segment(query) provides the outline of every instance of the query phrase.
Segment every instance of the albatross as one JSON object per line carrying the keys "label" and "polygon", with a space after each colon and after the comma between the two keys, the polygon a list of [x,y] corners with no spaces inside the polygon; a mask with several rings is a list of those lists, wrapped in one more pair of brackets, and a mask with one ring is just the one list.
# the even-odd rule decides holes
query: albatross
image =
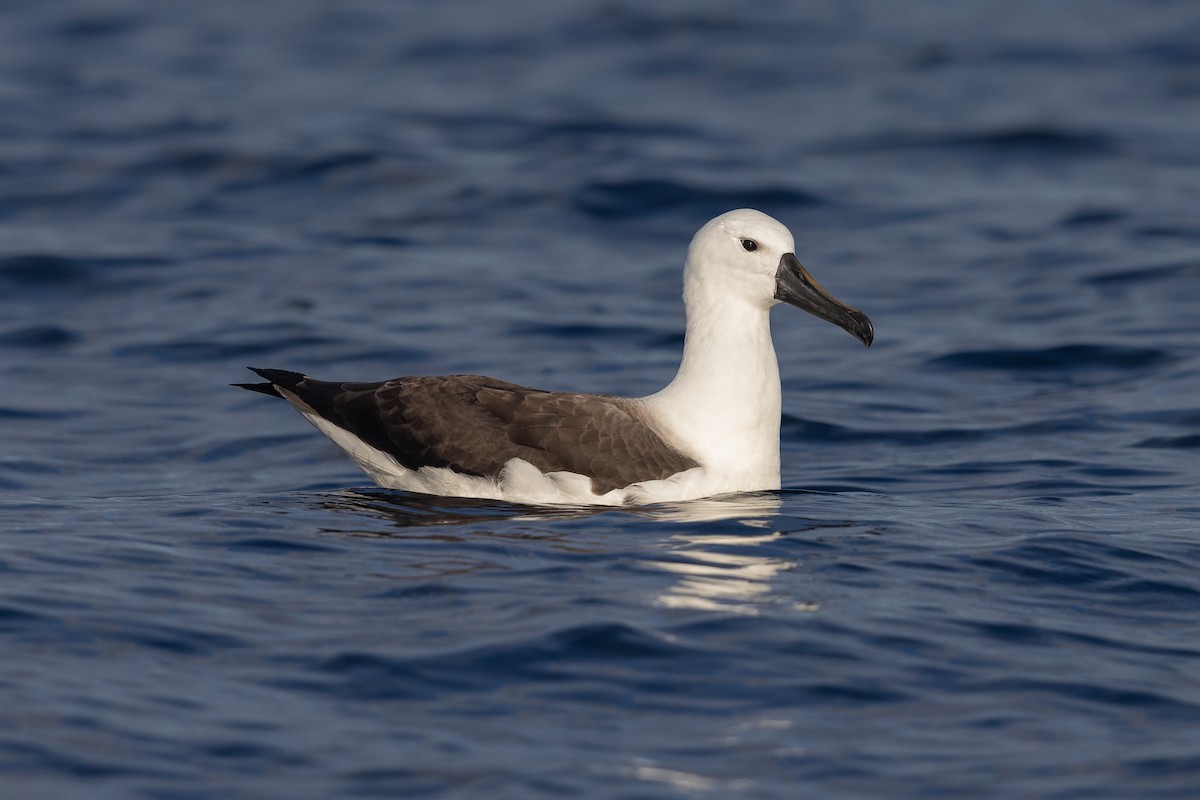
{"label": "albatross", "polygon": [[436,495],[495,499],[527,504],[618,505],[690,500],[719,494],[780,489],[781,383],[768,318],[772,306],[787,303],[847,330],[869,348],[874,330],[868,316],[834,298],[800,265],[789,228],[760,211],[739,208],[712,219],[693,236],[684,266],[685,340],[681,363],[674,379],[659,392],[642,398],[539,390],[479,375],[401,377],[381,382],[327,382],[287,370],[250,368],[267,382],[234,385],[282,398],[343,450],[381,487]]}

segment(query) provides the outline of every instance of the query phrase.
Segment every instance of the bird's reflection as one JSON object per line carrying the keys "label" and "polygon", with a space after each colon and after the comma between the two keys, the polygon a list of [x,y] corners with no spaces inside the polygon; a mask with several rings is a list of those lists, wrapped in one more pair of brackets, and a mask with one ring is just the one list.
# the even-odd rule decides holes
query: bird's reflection
{"label": "bird's reflection", "polygon": [[[654,598],[658,605],[668,608],[718,611],[756,616],[770,595],[773,581],[779,574],[796,567],[797,561],[775,555],[753,553],[752,548],[765,546],[780,539],[784,534],[776,530],[759,534],[733,535],[676,533],[671,538],[671,557],[646,560],[645,565],[679,576],[679,580]],[[812,604],[792,601],[791,606],[799,610],[816,610]]]}
{"label": "bird's reflection", "polygon": [[606,513],[631,513],[643,518],[680,523],[695,523],[738,520],[747,525],[768,525],[767,520],[777,514],[781,506],[780,497],[770,493],[733,494],[684,502],[632,507],[582,506],[530,506],[483,499],[443,497],[389,490],[346,490],[322,498],[320,505],[326,509],[364,512],[387,520],[399,528],[453,525],[506,520],[521,521],[564,519],[579,519]]}
{"label": "bird's reflection", "polygon": [[[772,546],[786,535],[780,531],[782,499],[774,493],[735,494],[684,502],[636,507],[537,507],[474,499],[439,497],[387,490],[349,490],[322,497],[321,506],[331,510],[360,512],[386,521],[393,530],[341,529],[350,535],[397,536],[420,530],[422,539],[460,542],[481,534],[480,522],[488,536],[552,539],[568,550],[591,553],[604,548],[601,528],[548,524],[510,526],[504,523],[574,521],[604,515],[632,515],[640,520],[668,522],[659,536],[646,536],[637,550],[637,563],[650,572],[669,576],[665,590],[660,577],[651,601],[660,607],[755,615],[768,605],[780,602],[772,594],[772,581],[798,563],[785,555],[792,551],[784,545]],[[815,606],[793,600],[784,601],[799,611],[815,610]]]}
{"label": "bird's reflection", "polygon": [[387,520],[399,528],[458,525],[491,521],[549,519],[585,516],[591,511],[587,507],[549,506],[545,507],[527,506],[499,501],[469,498],[445,497],[383,489],[377,490],[346,490],[322,498],[320,505],[326,509],[362,512]]}
{"label": "bird's reflection", "polygon": [[748,525],[761,527],[769,525],[768,521],[779,513],[782,503],[779,495],[764,492],[723,495],[676,503],[665,503],[637,508],[634,512],[653,519],[665,521],[690,523],[729,520],[739,520]]}

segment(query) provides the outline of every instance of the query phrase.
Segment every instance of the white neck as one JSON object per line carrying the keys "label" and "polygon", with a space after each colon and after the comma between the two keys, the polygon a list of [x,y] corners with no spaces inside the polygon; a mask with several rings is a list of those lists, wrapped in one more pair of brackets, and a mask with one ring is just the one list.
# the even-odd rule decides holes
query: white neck
{"label": "white neck", "polygon": [[687,324],[683,358],[677,375],[667,387],[643,401],[674,443],[706,467],[727,476],[731,491],[779,488],[779,444],[781,393],[778,365],[770,333],[769,308],[738,297],[722,296],[719,289],[704,291],[691,286],[685,293]]}

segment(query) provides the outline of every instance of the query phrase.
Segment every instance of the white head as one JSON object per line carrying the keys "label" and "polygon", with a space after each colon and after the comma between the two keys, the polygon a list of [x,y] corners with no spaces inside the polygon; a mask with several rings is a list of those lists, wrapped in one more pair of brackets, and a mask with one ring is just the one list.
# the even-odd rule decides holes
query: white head
{"label": "white head", "polygon": [[696,233],[689,248],[684,292],[690,296],[694,290],[716,291],[723,297],[733,296],[767,309],[779,302],[774,298],[776,273],[783,254],[794,252],[794,241],[791,233],[784,225],[764,213],[751,209],[738,209],[721,215],[708,222]]}
{"label": "white head", "polygon": [[833,298],[807,272],[796,257],[793,236],[784,225],[766,214],[752,209],[738,209],[721,215],[708,222],[695,235],[689,248],[685,276],[685,302],[689,304],[717,300],[723,303],[737,299],[765,310],[781,302],[797,306],[846,330],[869,346],[873,338],[872,324],[865,315]]}

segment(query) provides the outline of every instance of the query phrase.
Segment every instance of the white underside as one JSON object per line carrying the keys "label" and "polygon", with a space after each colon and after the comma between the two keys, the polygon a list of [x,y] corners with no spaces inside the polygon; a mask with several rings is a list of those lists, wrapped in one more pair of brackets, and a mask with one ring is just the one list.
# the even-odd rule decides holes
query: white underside
{"label": "white underside", "polygon": [[666,479],[640,482],[602,494],[593,491],[591,479],[585,475],[569,472],[543,472],[527,461],[517,458],[508,461],[497,478],[464,475],[447,468],[427,467],[412,470],[398,463],[394,457],[365,443],[358,437],[322,418],[292,394],[283,390],[286,396],[310,422],[349,455],[379,487],[436,495],[487,499],[534,505],[607,505],[614,506],[686,501],[725,493],[777,489],[779,485],[741,485],[702,466],[678,473]]}

